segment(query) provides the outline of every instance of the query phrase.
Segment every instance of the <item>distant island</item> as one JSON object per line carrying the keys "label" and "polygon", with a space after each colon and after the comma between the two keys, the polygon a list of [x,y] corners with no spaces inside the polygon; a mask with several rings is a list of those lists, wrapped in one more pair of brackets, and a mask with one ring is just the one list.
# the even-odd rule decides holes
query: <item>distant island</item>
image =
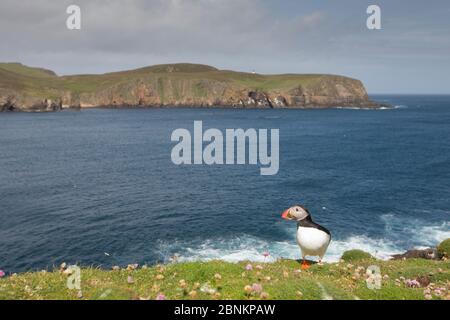
{"label": "distant island", "polygon": [[158,65],[132,70],[100,74],[59,76],[51,70],[29,67],[19,63],[0,63],[0,111],[55,111],[72,108],[105,107],[228,107],[251,108],[326,108],[337,107],[378,108],[386,106],[370,100],[362,82],[358,80],[338,75],[300,74],[265,75],[224,70],[205,65],[185,63]]}

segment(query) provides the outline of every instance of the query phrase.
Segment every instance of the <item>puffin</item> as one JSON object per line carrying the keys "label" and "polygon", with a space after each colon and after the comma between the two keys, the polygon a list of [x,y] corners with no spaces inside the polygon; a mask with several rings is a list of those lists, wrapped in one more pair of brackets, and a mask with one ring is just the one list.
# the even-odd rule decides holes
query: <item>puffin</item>
{"label": "puffin", "polygon": [[308,269],[309,265],[304,257],[308,256],[318,256],[319,260],[318,264],[322,266],[322,260],[331,240],[331,234],[329,230],[313,221],[309,210],[301,205],[295,205],[283,212],[281,217],[286,220],[297,221],[297,242],[301,250],[302,256],[302,269]]}

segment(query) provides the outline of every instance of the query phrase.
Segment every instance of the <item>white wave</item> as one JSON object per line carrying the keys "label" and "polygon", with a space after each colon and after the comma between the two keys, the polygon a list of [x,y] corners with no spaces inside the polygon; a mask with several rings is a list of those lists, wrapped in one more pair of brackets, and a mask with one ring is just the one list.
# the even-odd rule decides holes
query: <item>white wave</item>
{"label": "white wave", "polygon": [[[242,236],[229,239],[223,238],[206,240],[200,243],[185,243],[181,242],[163,243],[160,244],[160,251],[173,254],[178,256],[178,261],[198,261],[221,260],[229,262],[249,261],[260,262],[272,262],[281,257],[294,259],[299,257],[299,250],[297,245],[287,242],[278,241],[274,242],[247,235]],[[266,252],[270,253],[268,257],[263,256]],[[165,261],[168,258],[166,254]]]}
{"label": "white wave", "polygon": [[362,250],[371,254],[375,257],[379,259],[387,260],[394,254],[404,251],[404,249],[400,248],[393,242],[389,240],[383,239],[376,239],[363,235],[359,235],[357,236],[351,236],[343,240],[336,240],[331,242],[329,248],[327,252],[326,261],[334,262],[339,260],[343,253],[348,250],[357,249]]}
{"label": "white wave", "polygon": [[385,223],[385,233],[398,242],[404,242],[409,245],[416,248],[434,246],[444,239],[450,238],[450,221],[444,221],[440,224],[430,224],[420,219],[416,219],[412,218],[407,220],[400,218],[393,214],[386,214],[381,216],[382,221]]}
{"label": "white wave", "polygon": [[374,111],[385,110],[389,110],[398,109],[407,108],[407,106],[396,106],[392,107],[381,107],[377,108],[367,107],[335,107],[335,109],[348,110],[361,110]]}
{"label": "white wave", "polygon": [[[246,235],[240,237],[229,239],[209,239],[199,244],[191,244],[179,242],[170,244],[167,243],[161,244],[160,251],[166,253],[163,260],[168,261],[170,256],[177,255],[179,261],[201,261],[220,260],[230,262],[248,261],[259,262],[273,262],[279,258],[294,259],[301,259],[300,249],[293,238],[292,241],[269,241]],[[351,249],[360,249],[368,252],[380,259],[387,259],[393,254],[403,251],[390,242],[382,239],[373,239],[366,236],[353,236],[342,240],[333,240],[323,261],[332,262],[338,261],[344,252]],[[265,252],[269,253],[268,257],[263,256]]]}
{"label": "white wave", "polygon": [[[172,255],[177,255],[179,261],[201,261],[220,260],[230,262],[248,261],[259,262],[273,262],[279,258],[294,259],[300,259],[301,255],[294,236],[290,241],[271,241],[248,235],[239,236],[241,237],[209,239],[203,241],[160,243],[160,252],[164,261],[168,261]],[[385,238],[375,238],[364,235],[355,235],[342,239],[332,239],[324,260],[328,262],[337,262],[346,250],[357,249],[363,250],[380,259],[389,259],[393,254],[402,253],[411,248],[421,248],[433,246],[445,239],[450,237],[450,227],[448,221],[438,225],[424,225],[413,220],[406,224],[392,215],[385,215],[381,217],[386,223],[385,231],[387,231]],[[413,242],[403,241],[399,238],[410,239],[417,239]],[[269,253],[268,257],[263,256],[265,252]],[[402,227],[398,228],[400,222]]]}

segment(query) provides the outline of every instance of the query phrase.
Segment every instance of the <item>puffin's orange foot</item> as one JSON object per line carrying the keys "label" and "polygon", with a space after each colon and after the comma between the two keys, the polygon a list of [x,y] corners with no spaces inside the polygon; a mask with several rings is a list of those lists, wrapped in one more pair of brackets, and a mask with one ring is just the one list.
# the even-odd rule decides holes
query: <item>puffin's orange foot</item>
{"label": "puffin's orange foot", "polygon": [[310,265],[305,261],[303,261],[301,267],[302,270],[306,270],[310,268]]}

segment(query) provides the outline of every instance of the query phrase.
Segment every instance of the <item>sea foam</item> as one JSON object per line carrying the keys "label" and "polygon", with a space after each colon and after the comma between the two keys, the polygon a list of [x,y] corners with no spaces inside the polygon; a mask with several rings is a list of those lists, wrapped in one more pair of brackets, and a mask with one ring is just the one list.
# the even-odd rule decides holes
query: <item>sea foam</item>
{"label": "sea foam", "polygon": [[[271,241],[245,234],[238,237],[197,240],[188,242],[184,241],[179,241],[168,243],[162,241],[159,245],[161,257],[164,262],[168,262],[172,256],[177,255],[177,261],[200,261],[221,260],[229,262],[249,261],[258,262],[272,262],[280,258],[291,259],[301,259],[301,253],[294,239],[287,241]],[[346,250],[355,249],[363,250],[382,260],[387,260],[394,254],[402,253],[408,249],[434,246],[443,240],[450,237],[450,222],[446,221],[441,224],[425,225],[417,220],[411,220],[407,223],[401,221],[392,215],[384,215],[380,217],[386,224],[385,230],[386,236],[382,238],[375,238],[364,235],[354,235],[339,239],[333,239],[323,260],[329,262],[337,262]],[[268,257],[263,256],[265,252],[270,253]]]}

